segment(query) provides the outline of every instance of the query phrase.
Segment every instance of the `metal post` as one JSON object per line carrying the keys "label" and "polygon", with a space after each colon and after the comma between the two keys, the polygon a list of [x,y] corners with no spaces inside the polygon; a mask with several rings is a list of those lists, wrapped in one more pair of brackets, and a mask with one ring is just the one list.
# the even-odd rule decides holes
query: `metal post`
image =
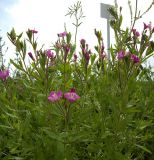
{"label": "metal post", "polygon": [[107,46],[108,52],[107,50],[108,54],[108,58],[110,61],[110,50],[109,52],[110,44],[110,22],[108,18],[107,20]]}

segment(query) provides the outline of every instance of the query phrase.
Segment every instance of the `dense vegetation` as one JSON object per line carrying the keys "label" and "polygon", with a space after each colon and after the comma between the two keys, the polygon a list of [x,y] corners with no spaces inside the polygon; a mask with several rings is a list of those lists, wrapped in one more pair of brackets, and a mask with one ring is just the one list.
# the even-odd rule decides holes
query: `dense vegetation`
{"label": "dense vegetation", "polygon": [[[144,62],[153,55],[154,47],[154,42],[151,37],[154,32],[152,24],[144,24],[142,33],[139,33],[135,27],[123,29],[121,28],[122,20],[121,12],[118,13],[114,8],[110,8],[110,12],[114,18],[111,22],[111,26],[114,30],[116,42],[110,49],[111,59],[108,59],[104,46],[101,31],[94,30],[98,43],[95,47],[95,52],[91,51],[85,39],[80,40],[80,51],[76,54],[76,43],[73,43],[71,33],[66,30],[62,33],[59,33],[57,42],[49,49],[38,48],[37,43],[37,31],[29,29],[26,33],[27,37],[23,39],[23,33],[17,34],[13,28],[8,35],[10,40],[16,48],[16,51],[19,55],[16,60],[10,60],[11,64],[16,68],[12,76],[9,76],[9,70],[3,66],[0,72],[0,150],[0,159],[5,160],[12,159],[17,160],[21,159],[26,160],[115,160],[154,160],[154,90],[153,73],[151,69],[144,66]],[[80,2],[75,7],[80,8]],[[31,52],[27,52],[29,47],[31,47]],[[75,12],[69,12],[73,15]]]}

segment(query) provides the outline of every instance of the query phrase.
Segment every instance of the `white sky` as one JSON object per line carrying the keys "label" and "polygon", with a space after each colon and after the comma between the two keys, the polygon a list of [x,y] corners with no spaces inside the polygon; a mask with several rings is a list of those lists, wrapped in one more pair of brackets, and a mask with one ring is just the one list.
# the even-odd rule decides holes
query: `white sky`
{"label": "white sky", "polygon": [[[12,52],[12,48],[9,42],[6,37],[6,32],[10,31],[13,26],[18,33],[25,31],[29,28],[38,30],[38,40],[41,45],[45,43],[47,48],[56,41],[57,37],[57,33],[64,32],[64,24],[66,21],[67,30],[73,33],[75,29],[71,23],[75,20],[68,17],[64,17],[68,10],[68,7],[74,4],[78,0],[0,0],[0,13],[3,8],[3,17],[1,14],[0,19],[1,17],[0,28],[2,29],[1,34],[3,35],[4,39],[9,47],[9,51],[8,53]],[[106,45],[106,21],[100,17],[100,3],[113,4],[114,0],[81,0],[83,8],[84,15],[87,16],[83,19],[83,23],[79,29],[78,41],[83,37],[89,43],[92,48],[96,43],[96,39],[94,35],[94,30],[95,28],[102,31],[104,37],[104,41]],[[127,3],[128,0],[117,0],[119,5],[123,7],[122,12],[124,16],[124,27],[129,26],[130,24],[130,20],[129,11]],[[154,6],[148,14],[144,16],[142,20],[140,20],[136,26],[136,27],[140,32],[143,28],[143,22],[147,22],[151,21],[154,27]],[[141,14],[148,7],[152,0],[139,0],[139,10],[141,10]],[[135,0],[132,0],[133,8]],[[113,34],[111,34],[111,39],[113,39]],[[1,1],[4,7],[2,8]],[[9,54],[8,57],[12,57]],[[11,2],[10,3],[5,2]],[[7,14],[7,19],[6,17]]]}

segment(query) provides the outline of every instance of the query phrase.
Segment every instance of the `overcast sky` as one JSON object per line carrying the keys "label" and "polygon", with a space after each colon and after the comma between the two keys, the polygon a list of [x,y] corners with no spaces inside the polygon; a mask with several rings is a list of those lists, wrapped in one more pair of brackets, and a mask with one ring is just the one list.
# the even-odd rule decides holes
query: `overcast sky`
{"label": "overcast sky", "polygon": [[[64,32],[64,23],[66,22],[67,29],[73,33],[75,29],[71,23],[75,20],[65,16],[69,6],[73,5],[78,0],[0,0],[0,24],[1,34],[9,47],[9,54],[12,50],[6,36],[6,32],[10,31],[13,26],[18,33],[25,31],[29,28],[38,30],[38,39],[39,43],[43,44],[45,43],[48,48],[51,44],[51,43],[55,42],[57,38],[57,33]],[[106,21],[100,17],[100,3],[104,3],[113,5],[115,0],[81,0],[83,8],[84,15],[87,16],[83,19],[83,23],[79,29],[78,42],[81,38],[85,38],[92,48],[96,41],[94,34],[94,29],[96,28],[102,31],[106,45]],[[129,26],[130,24],[130,19],[128,6],[127,4],[128,0],[117,0],[119,5],[123,7],[122,12],[124,16],[124,27]],[[149,23],[147,22],[151,21],[154,26],[154,6],[147,15],[143,17],[143,19],[139,21],[136,27],[140,32],[143,28],[143,22]],[[139,2],[138,6],[142,13],[148,7],[152,0],[138,0]],[[133,8],[135,0],[132,1]],[[113,39],[113,34],[111,34],[111,39]],[[10,57],[12,55],[7,55]]]}

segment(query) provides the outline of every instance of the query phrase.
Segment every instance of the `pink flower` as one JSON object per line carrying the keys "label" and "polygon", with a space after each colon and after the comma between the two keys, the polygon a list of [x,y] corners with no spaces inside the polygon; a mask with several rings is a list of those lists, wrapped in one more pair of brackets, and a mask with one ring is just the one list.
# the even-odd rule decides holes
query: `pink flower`
{"label": "pink flower", "polygon": [[35,60],[31,52],[28,52],[29,57],[34,61],[35,61]]}
{"label": "pink flower", "polygon": [[132,29],[132,31],[135,37],[139,37],[140,35],[140,34],[136,29]]}
{"label": "pink flower", "polygon": [[27,29],[30,31],[34,34],[37,34],[39,32],[34,29],[33,30],[31,29]]}
{"label": "pink flower", "polygon": [[136,37],[139,37],[140,35],[140,34],[137,30],[136,32]]}
{"label": "pink flower", "polygon": [[68,100],[70,102],[74,102],[80,98],[80,96],[76,94],[75,89],[71,89],[70,91],[64,94],[64,98]]}
{"label": "pink flower", "polygon": [[52,50],[47,50],[46,53],[47,57],[53,59],[54,57],[54,53],[52,52],[50,51]]}
{"label": "pink flower", "polygon": [[59,33],[58,36],[58,37],[62,37],[62,38],[66,36],[67,34],[67,32],[61,32],[63,33]]}
{"label": "pink flower", "polygon": [[61,99],[59,98],[61,98],[63,94],[62,91],[57,91],[59,92],[52,91],[48,97],[48,100],[52,102],[56,102],[57,101]]}
{"label": "pink flower", "polygon": [[124,58],[125,54],[125,52],[121,50],[121,51],[118,52],[117,56],[118,60],[120,60]]}
{"label": "pink flower", "polygon": [[0,79],[1,79],[5,80],[9,75],[9,70],[7,69],[8,70],[0,71]]}
{"label": "pink flower", "polygon": [[131,54],[131,59],[134,63],[138,63],[140,60],[138,56],[134,54]]}
{"label": "pink flower", "polygon": [[151,31],[151,24],[146,25],[148,24],[144,23],[142,23],[144,24],[144,29],[145,31],[148,27]]}

